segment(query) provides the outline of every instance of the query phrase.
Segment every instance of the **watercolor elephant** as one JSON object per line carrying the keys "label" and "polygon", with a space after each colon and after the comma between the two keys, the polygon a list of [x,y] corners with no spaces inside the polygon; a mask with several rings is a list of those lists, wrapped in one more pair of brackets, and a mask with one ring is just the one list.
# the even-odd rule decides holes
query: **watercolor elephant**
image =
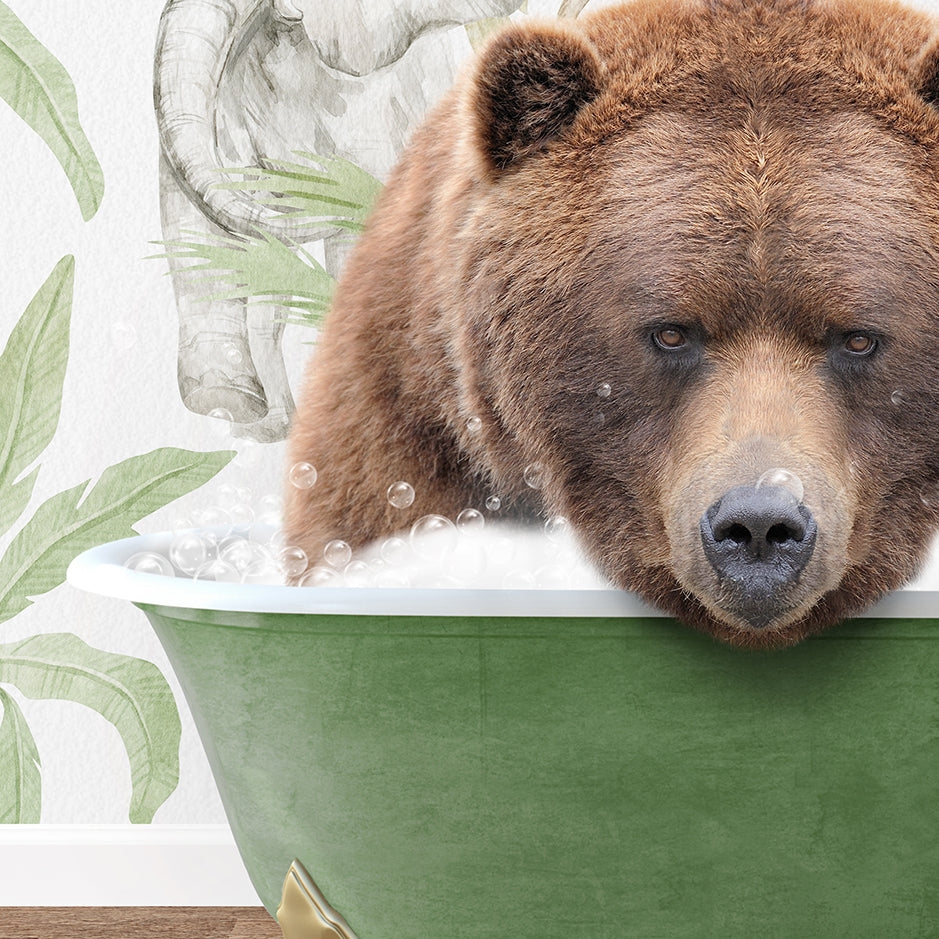
{"label": "watercolor elephant", "polygon": [[[464,24],[486,25],[486,18],[508,15],[520,5],[520,0],[169,0],[162,14],[155,55],[154,96],[161,147],[160,184],[163,236],[168,244],[195,237],[207,240],[273,236],[291,247],[322,240],[326,273],[337,276],[349,244],[347,235],[333,226],[307,218],[299,222],[243,190],[222,187],[225,168],[266,167],[302,153],[342,157],[382,180],[397,160],[410,130],[452,82],[460,60],[470,51]],[[234,434],[269,443],[285,438],[293,403],[280,347],[284,326],[276,301],[247,303],[244,297],[206,297],[205,284],[187,274],[189,267],[180,256],[168,255],[179,317],[178,387],[189,410],[231,420]]]}

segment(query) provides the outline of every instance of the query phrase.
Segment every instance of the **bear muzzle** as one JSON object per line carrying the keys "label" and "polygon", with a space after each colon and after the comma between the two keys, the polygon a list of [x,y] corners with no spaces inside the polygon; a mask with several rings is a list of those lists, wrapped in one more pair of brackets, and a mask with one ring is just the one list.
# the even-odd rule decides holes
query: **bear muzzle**
{"label": "bear muzzle", "polygon": [[792,607],[791,593],[814,551],[818,529],[811,511],[786,489],[775,486],[740,486],[731,489],[709,507],[701,518],[699,528],[705,556],[719,578],[725,602],[753,629],[763,629]]}

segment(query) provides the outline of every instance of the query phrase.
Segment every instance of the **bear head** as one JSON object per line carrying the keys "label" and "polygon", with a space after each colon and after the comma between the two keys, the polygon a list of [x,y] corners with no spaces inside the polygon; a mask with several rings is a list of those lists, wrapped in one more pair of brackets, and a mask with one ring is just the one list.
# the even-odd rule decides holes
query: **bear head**
{"label": "bear head", "polygon": [[[740,645],[785,645],[852,614],[909,578],[922,562],[939,520],[939,25],[930,17],[890,3],[714,2],[636,2],[567,23],[525,23],[494,38],[458,91],[460,195],[448,223],[443,314],[458,392],[450,421],[473,467],[540,512],[568,517],[590,556],[611,579],[698,628]],[[520,481],[533,463],[541,479],[535,496]],[[482,430],[463,429],[474,414]]]}

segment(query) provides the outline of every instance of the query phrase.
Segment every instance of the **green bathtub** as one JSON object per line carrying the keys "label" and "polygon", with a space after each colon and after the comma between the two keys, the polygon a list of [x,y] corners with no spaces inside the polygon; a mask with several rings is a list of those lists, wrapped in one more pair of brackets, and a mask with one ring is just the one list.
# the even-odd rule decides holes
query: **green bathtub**
{"label": "green bathtub", "polygon": [[144,610],[166,649],[189,703],[248,872],[266,908],[275,913],[288,869],[297,858],[342,923],[300,936],[353,936],[359,939],[701,939],[705,937],[928,937],[939,933],[939,594],[901,590],[863,617],[786,651],[756,654],[725,647],[643,607],[634,597],[617,591],[360,590],[200,584],[130,572],[120,564],[131,553],[165,546],[157,535],[95,548],[74,562],[68,579],[79,587],[131,600]]}

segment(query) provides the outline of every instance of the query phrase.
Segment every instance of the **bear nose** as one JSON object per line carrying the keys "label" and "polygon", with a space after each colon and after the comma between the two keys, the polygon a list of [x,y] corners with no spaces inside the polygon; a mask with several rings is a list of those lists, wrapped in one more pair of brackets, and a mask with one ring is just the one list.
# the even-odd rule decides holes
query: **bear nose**
{"label": "bear nose", "polygon": [[734,611],[743,616],[754,628],[762,628],[785,609],[786,589],[795,583],[813,553],[817,532],[817,526],[810,510],[799,502],[786,488],[771,486],[760,487],[746,486],[731,489],[707,509],[700,522],[701,537],[705,555],[724,586],[728,588]]}

